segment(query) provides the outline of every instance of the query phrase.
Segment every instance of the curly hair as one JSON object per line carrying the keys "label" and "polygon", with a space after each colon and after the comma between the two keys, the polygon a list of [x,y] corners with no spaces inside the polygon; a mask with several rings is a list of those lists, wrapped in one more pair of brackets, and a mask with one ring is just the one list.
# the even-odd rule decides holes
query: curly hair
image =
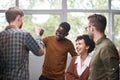
{"label": "curly hair", "polygon": [[95,44],[93,40],[89,38],[90,37],[86,34],[85,34],[78,36],[76,39],[76,41],[83,39],[84,40],[86,45],[89,46],[88,53],[92,52],[94,50],[95,46]]}

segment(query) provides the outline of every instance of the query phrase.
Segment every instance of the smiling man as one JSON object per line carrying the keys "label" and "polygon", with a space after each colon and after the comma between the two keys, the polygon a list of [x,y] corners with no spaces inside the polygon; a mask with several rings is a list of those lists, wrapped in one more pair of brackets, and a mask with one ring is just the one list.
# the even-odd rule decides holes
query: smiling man
{"label": "smiling man", "polygon": [[43,42],[44,42],[46,48],[46,52],[44,61],[42,73],[39,79],[40,80],[65,80],[65,70],[66,66],[67,58],[68,53],[70,53],[72,57],[77,55],[76,51],[75,50],[73,43],[68,39],[66,37],[68,34],[70,29],[70,25],[66,22],[62,22],[59,26],[57,30],[56,31],[56,35],[54,36],[50,36],[43,38]]}

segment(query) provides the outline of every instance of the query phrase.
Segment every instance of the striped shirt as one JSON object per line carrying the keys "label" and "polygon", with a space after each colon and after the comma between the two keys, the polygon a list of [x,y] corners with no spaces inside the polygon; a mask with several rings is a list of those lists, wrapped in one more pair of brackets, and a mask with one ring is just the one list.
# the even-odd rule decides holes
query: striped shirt
{"label": "striped shirt", "polygon": [[4,31],[0,32],[0,80],[29,80],[29,66],[28,68],[29,62],[29,50],[33,52],[34,54],[39,56],[39,52],[38,54],[40,48],[40,44],[37,43],[40,43],[40,40],[35,41],[31,35],[27,32],[23,30],[15,28],[11,28],[9,29],[8,29]]}

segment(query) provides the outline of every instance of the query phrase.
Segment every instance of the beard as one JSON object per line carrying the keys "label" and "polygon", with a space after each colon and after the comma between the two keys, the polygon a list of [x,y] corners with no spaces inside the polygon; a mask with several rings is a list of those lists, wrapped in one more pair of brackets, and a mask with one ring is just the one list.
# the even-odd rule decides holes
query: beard
{"label": "beard", "polygon": [[22,22],[21,25],[18,27],[21,29],[23,24]]}
{"label": "beard", "polygon": [[93,40],[94,38],[93,34],[91,33],[88,34],[90,39]]}

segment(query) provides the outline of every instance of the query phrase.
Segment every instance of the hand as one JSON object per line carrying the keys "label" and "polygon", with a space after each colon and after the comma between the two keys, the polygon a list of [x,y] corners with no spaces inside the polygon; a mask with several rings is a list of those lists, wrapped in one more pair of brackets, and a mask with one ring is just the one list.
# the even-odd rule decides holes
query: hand
{"label": "hand", "polygon": [[45,31],[41,28],[35,28],[35,31],[38,36],[42,36],[44,32]]}

